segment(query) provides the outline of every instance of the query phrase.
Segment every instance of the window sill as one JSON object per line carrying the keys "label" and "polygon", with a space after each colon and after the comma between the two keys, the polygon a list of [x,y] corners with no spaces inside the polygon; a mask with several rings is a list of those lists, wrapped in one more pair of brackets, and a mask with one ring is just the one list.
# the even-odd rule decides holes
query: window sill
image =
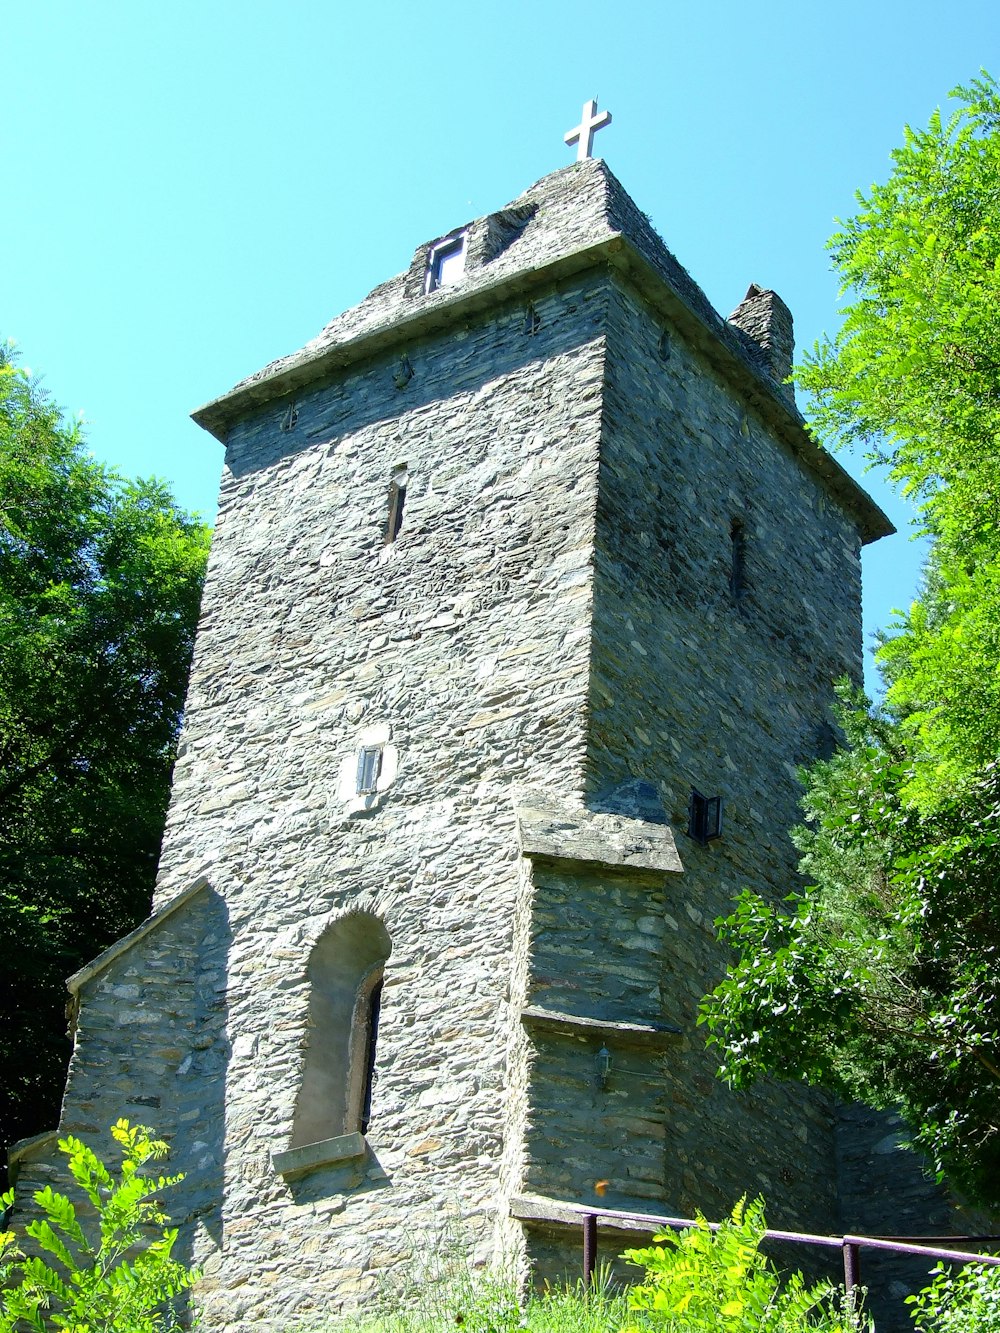
{"label": "window sill", "polygon": [[272,1160],[275,1172],[287,1179],[300,1175],[317,1168],[345,1163],[365,1156],[368,1150],[366,1140],[359,1131],[333,1138],[272,1153]]}

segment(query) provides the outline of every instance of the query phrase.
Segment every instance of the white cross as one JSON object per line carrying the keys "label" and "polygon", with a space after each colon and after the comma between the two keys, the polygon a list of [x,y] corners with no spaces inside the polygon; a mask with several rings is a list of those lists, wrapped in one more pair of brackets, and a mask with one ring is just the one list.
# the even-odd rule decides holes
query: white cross
{"label": "white cross", "polygon": [[599,129],[611,123],[612,117],[609,111],[596,112],[597,99],[593,99],[583,104],[581,123],[563,137],[567,145],[578,144],[577,161],[582,161],[592,157],[593,141],[594,133]]}

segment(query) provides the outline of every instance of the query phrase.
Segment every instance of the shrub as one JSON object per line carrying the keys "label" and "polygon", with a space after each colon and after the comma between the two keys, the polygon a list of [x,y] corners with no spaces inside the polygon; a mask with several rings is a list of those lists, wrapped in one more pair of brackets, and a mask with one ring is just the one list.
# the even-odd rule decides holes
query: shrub
{"label": "shrub", "polygon": [[[72,1136],[58,1142],[67,1159],[69,1171],[97,1215],[96,1225],[79,1221],[74,1203],[48,1185],[33,1195],[44,1216],[27,1224],[26,1233],[45,1256],[24,1254],[11,1231],[0,1232],[0,1333],[26,1329],[38,1330],[63,1329],[75,1333],[158,1333],[176,1326],[170,1302],[199,1275],[171,1256],[178,1231],[164,1227],[168,1219],[156,1196],[182,1179],[181,1175],[152,1177],[142,1171],[148,1162],[165,1157],[168,1145],[151,1137],[151,1131],[122,1119],[110,1131],[122,1154],[121,1173],[115,1178],[90,1148]],[[13,1203],[12,1191],[1,1198],[5,1208]]]}
{"label": "shrub", "polygon": [[939,1264],[933,1271],[933,1281],[916,1295],[907,1298],[918,1333],[1000,1333],[1000,1267],[971,1263],[954,1273]]}
{"label": "shrub", "polygon": [[763,1200],[758,1199],[748,1205],[741,1199],[715,1233],[699,1213],[696,1225],[682,1232],[656,1235],[652,1247],[626,1251],[624,1258],[645,1269],[645,1281],[629,1292],[629,1307],[643,1315],[645,1323],[662,1333],[797,1333],[805,1329],[830,1333],[857,1333],[870,1328],[870,1322],[837,1294],[832,1284],[823,1281],[808,1288],[799,1271],[782,1278],[759,1248],[766,1229]]}

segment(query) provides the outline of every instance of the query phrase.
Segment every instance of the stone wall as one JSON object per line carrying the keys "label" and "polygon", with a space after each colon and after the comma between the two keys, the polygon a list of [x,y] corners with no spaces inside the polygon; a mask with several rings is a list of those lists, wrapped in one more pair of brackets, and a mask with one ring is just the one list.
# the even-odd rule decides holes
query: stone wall
{"label": "stone wall", "polygon": [[[946,1187],[937,1183],[926,1159],[913,1143],[912,1136],[898,1115],[855,1104],[839,1108],[837,1130],[840,1229],[845,1233],[907,1237],[928,1236],[997,1235],[996,1219],[963,1205]],[[912,1329],[912,1322],[903,1298],[927,1283],[935,1260],[863,1249],[860,1254],[860,1281],[870,1289],[869,1304],[879,1328],[892,1333]],[[948,1248],[967,1248],[941,1241]]]}
{"label": "stone wall", "polygon": [[[676,1037],[651,1048],[632,1032],[625,1041],[613,1031],[534,1026],[529,1099],[532,1109],[524,1187],[528,1192],[619,1208],[623,1198],[655,1210],[663,1203],[667,1116],[664,1066],[675,1056]],[[666,926],[662,878],[589,871],[586,867],[542,866],[536,870],[528,1005],[575,1016],[636,1024],[656,1022],[669,1015],[672,995],[665,993],[663,969]],[[602,1080],[598,1066],[599,1051],[613,1047],[611,1072]]]}
{"label": "stone wall", "polygon": [[[796,854],[785,832],[799,817],[796,766],[813,757],[830,733],[831,685],[839,675],[860,675],[860,545],[855,525],[825,493],[822,484],[704,357],[630,289],[620,286],[609,313],[609,357],[596,557],[594,649],[591,677],[587,788],[594,795],[637,776],[655,783],[677,840],[685,872],[667,881],[662,904],[651,894],[647,913],[662,922],[659,986],[663,1016],[684,1029],[684,1048],[664,1062],[659,1093],[667,1105],[663,1206],[673,1215],[724,1215],[743,1191],[766,1196],[774,1225],[817,1231],[833,1228],[837,1217],[831,1110],[823,1099],[794,1086],[768,1084],[735,1096],[714,1079],[715,1059],[695,1025],[699,998],[716,982],[724,963],[712,925],[745,886],[778,898],[797,886]],[[724,799],[724,836],[706,847],[685,836],[691,788]]]}
{"label": "stone wall", "polygon": [[[607,1027],[528,1022],[526,1127],[522,1187],[529,1201],[540,1197],[613,1209],[724,1217],[740,1194],[765,1195],[776,1226],[824,1232],[838,1229],[834,1110],[826,1098],[795,1085],[766,1082],[741,1095],[722,1087],[696,1021],[699,1002],[725,964],[712,926],[745,884],[776,898],[797,886],[797,857],[785,831],[799,818],[796,768],[831,742],[831,682],[842,674],[860,676],[860,545],[857,529],[816,476],[678,328],[627,285],[615,282],[610,307],[596,551],[585,801],[591,809],[625,808],[644,781],[657,799],[639,817],[667,822],[677,835],[682,872],[653,876],[563,860],[534,863],[525,1006],[607,1022]],[[539,1276],[578,1269],[579,1234],[554,1228],[541,1216],[529,1225],[529,1253]],[[725,798],[724,837],[706,847],[685,836],[691,787]],[[597,1062],[602,1047],[612,1058],[609,1075],[601,1078]]]}

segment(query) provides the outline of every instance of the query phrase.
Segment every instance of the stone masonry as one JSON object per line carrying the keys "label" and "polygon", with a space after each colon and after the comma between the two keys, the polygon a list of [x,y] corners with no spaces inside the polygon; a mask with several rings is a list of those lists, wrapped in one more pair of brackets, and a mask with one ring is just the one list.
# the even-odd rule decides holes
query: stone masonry
{"label": "stone masonry", "polygon": [[[410,267],[296,353],[267,367],[195,415],[226,447],[226,470],[152,919],[71,981],[79,1017],[60,1129],[93,1138],[124,1113],[171,1139],[185,1252],[205,1270],[195,1298],[210,1329],[291,1328],[360,1302],[454,1221],[478,1261],[503,1253],[545,1275],[573,1267],[578,1236],[559,1219],[566,1203],[718,1216],[743,1192],[764,1193],[777,1226],[841,1229],[834,1109],[824,1099],[776,1082],[736,1097],[719,1084],[695,1023],[697,1003],[723,968],[712,925],[744,884],[778,896],[797,883],[787,829],[797,818],[796,768],[829,742],[831,681],[860,671],[860,545],[891,531],[886,518],[836,463],[811,443],[781,380],[791,351],[791,317],[775,295],[754,287],[729,324],[714,312],[602,162],[585,161],[545,178],[509,207],[418,250]],[[723,798],[723,836],[705,844],[687,836],[691,790]],[[56,1172],[50,1142],[39,1139],[19,1152],[21,1197]],[[460,278],[434,288],[436,255],[463,255]]]}

